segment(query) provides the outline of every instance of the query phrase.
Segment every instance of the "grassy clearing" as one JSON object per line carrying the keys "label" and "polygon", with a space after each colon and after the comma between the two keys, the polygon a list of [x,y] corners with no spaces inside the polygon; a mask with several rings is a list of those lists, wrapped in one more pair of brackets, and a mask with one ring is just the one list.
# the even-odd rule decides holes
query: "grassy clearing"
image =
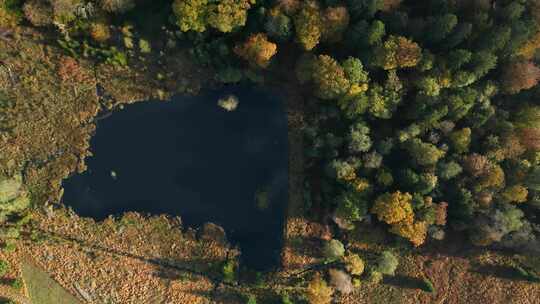
{"label": "grassy clearing", "polygon": [[80,304],[81,302],[62,288],[58,283],[51,278],[46,273],[30,262],[26,261],[22,263],[22,274],[31,302],[35,304]]}

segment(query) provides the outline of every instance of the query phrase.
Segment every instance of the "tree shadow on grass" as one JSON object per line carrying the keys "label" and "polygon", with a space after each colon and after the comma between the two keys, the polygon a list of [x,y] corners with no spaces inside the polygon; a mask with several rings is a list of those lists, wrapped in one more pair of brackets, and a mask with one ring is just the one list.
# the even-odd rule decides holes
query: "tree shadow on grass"
{"label": "tree shadow on grass", "polygon": [[479,265],[471,270],[473,272],[485,276],[495,277],[505,279],[516,281],[522,281],[527,280],[514,268],[509,266],[484,264],[485,265]]}
{"label": "tree shadow on grass", "polygon": [[414,277],[401,275],[396,275],[394,276],[385,276],[383,282],[385,284],[396,287],[400,288],[413,289],[421,289],[424,285],[423,281],[420,279]]}

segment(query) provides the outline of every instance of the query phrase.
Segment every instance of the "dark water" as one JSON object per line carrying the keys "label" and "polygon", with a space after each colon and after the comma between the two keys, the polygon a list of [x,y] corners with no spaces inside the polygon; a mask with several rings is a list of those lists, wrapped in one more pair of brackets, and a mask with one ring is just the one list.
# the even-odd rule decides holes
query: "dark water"
{"label": "dark water", "polygon": [[[64,181],[65,192],[63,201],[80,215],[99,220],[128,211],[135,211],[153,214],[181,215],[184,225],[196,227],[206,222],[214,222],[224,227],[231,242],[240,246],[242,253],[242,262],[250,268],[262,270],[278,265],[281,246],[284,209],[287,202],[287,120],[281,100],[273,94],[259,89],[232,88],[195,97],[177,97],[168,102],[144,102],[131,105],[98,122],[97,131],[91,142],[93,156],[87,159],[88,171]],[[217,105],[218,98],[229,93],[235,93],[241,102],[235,111],[228,112]],[[267,190],[270,206],[263,211],[256,205],[255,194],[259,190]],[[116,179],[111,175],[112,170],[116,173]]]}

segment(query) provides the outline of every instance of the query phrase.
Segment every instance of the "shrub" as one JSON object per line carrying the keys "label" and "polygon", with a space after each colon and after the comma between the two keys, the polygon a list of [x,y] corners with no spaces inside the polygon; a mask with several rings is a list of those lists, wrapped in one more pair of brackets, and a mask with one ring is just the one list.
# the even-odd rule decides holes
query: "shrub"
{"label": "shrub", "polygon": [[369,273],[369,275],[368,280],[372,283],[376,284],[380,283],[383,279],[383,274],[377,271],[374,270]]}
{"label": "shrub", "polygon": [[18,279],[14,279],[11,283],[11,287],[17,290],[18,290],[22,289],[23,285],[23,281],[21,279],[17,278]]}
{"label": "shrub", "polygon": [[222,267],[222,271],[223,279],[224,282],[231,283],[235,281],[236,279],[236,265],[234,261],[229,260],[224,263]]}
{"label": "shrub", "polygon": [[394,275],[398,265],[399,265],[399,262],[397,258],[392,252],[388,251],[383,251],[381,255],[379,257],[377,261],[376,272],[380,272],[379,273],[393,276]]}
{"label": "shrub", "polygon": [[340,259],[344,255],[345,251],[344,245],[338,240],[334,239],[331,240],[325,243],[323,250],[323,254],[326,259],[331,260],[331,261]]}
{"label": "shrub", "polygon": [[23,7],[23,11],[26,19],[33,25],[38,27],[51,25],[53,22],[53,11],[52,7],[45,2],[40,0],[32,0],[25,3]]}
{"label": "shrub", "polygon": [[6,261],[0,260],[0,277],[5,276],[9,270],[9,265]]}
{"label": "shrub", "polygon": [[246,304],[257,304],[257,299],[255,295],[249,294],[251,295],[248,295],[246,300]]}
{"label": "shrub", "polygon": [[103,23],[92,23],[90,27],[90,35],[94,41],[98,42],[99,43],[103,43],[110,39],[111,35],[108,25],[107,25]]}
{"label": "shrub", "polygon": [[436,290],[433,284],[429,279],[425,278],[422,281],[422,290],[423,290],[430,293],[435,293],[436,291]]}
{"label": "shrub", "polygon": [[14,27],[21,21],[23,14],[20,7],[22,1],[16,0],[3,0],[0,4],[0,27],[6,28],[10,28]]}
{"label": "shrub", "polygon": [[295,303],[291,300],[289,295],[286,292],[282,294],[281,299],[281,304],[293,304]]}

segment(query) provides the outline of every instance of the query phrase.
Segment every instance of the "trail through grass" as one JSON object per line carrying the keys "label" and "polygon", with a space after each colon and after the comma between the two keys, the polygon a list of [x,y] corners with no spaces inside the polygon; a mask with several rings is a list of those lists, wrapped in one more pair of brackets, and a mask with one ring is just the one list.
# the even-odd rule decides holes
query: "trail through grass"
{"label": "trail through grass", "polygon": [[22,274],[28,293],[31,303],[36,304],[82,304],[78,300],[55,281],[45,272],[29,261],[24,261],[22,265]]}

